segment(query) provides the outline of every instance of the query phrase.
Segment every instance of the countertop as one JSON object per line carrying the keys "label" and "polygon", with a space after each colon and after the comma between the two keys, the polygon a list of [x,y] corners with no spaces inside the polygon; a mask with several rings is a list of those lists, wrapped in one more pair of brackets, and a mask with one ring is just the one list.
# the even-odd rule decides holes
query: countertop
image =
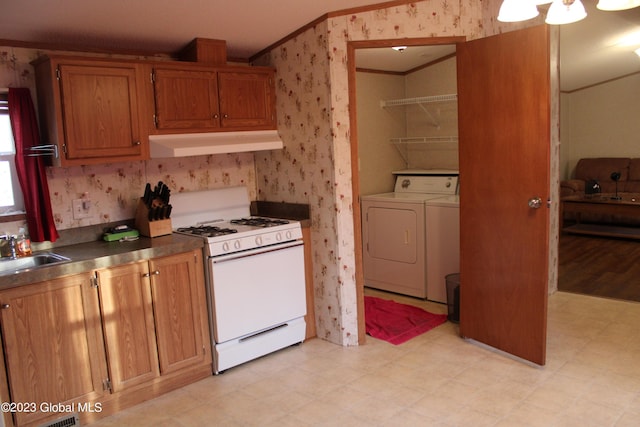
{"label": "countertop", "polygon": [[26,285],[65,276],[137,261],[181,253],[203,248],[204,244],[203,239],[177,234],[172,234],[165,236],[150,238],[141,236],[138,240],[127,242],[108,242],[101,240],[53,248],[41,252],[53,252],[71,259],[71,261],[41,267],[16,273],[4,274],[0,275],[0,290]]}
{"label": "countertop", "polygon": [[[105,230],[114,226],[123,224],[132,225],[132,221],[122,221],[115,223],[101,224],[62,231],[60,239],[54,245],[49,242],[33,245],[34,254],[52,252],[70,258],[71,261],[39,267],[31,270],[24,270],[17,273],[0,274],[0,290],[26,285],[65,276],[137,261],[181,253],[204,248],[204,239],[174,233],[170,235],[152,238],[140,236],[138,240],[127,242],[104,242],[101,237]],[[280,202],[254,201],[251,205],[251,214],[256,215],[273,217],[300,221],[303,228],[311,225],[309,205]]]}

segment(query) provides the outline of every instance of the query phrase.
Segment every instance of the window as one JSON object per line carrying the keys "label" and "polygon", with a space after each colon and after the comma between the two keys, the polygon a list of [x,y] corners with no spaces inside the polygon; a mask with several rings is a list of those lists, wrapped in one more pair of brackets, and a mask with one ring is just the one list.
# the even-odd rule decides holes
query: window
{"label": "window", "polygon": [[8,111],[8,93],[0,93],[0,184],[0,215],[7,215],[20,213],[24,213],[24,204],[21,190],[15,168],[15,148]]}

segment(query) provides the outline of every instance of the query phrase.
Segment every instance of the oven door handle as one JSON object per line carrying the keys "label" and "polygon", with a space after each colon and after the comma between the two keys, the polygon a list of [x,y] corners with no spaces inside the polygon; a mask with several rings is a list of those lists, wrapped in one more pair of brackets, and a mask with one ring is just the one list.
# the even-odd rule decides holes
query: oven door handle
{"label": "oven door handle", "polygon": [[271,246],[253,249],[220,256],[210,257],[211,261],[214,263],[219,263],[248,257],[281,250],[298,246],[301,246],[305,243],[301,240],[296,240],[288,242],[276,244]]}

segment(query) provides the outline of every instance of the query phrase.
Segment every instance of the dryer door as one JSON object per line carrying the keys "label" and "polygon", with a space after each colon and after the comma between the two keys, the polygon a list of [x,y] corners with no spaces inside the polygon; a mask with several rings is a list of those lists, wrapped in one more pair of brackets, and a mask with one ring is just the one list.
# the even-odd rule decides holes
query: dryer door
{"label": "dryer door", "polygon": [[365,286],[423,298],[426,298],[425,253],[425,234],[424,203],[414,203],[370,201],[363,199],[362,203],[363,245],[363,263]]}

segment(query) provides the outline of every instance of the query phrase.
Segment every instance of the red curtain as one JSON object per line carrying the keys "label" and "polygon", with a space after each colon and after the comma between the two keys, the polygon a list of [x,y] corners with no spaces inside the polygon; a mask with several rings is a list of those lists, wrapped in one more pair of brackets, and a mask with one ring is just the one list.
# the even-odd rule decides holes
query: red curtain
{"label": "red curtain", "polygon": [[35,111],[29,89],[25,88],[9,88],[8,101],[10,119],[16,148],[15,164],[24,199],[29,234],[32,241],[37,242],[49,241],[54,242],[59,236],[55,227],[44,163],[42,157],[28,156],[31,147],[41,145]]}

